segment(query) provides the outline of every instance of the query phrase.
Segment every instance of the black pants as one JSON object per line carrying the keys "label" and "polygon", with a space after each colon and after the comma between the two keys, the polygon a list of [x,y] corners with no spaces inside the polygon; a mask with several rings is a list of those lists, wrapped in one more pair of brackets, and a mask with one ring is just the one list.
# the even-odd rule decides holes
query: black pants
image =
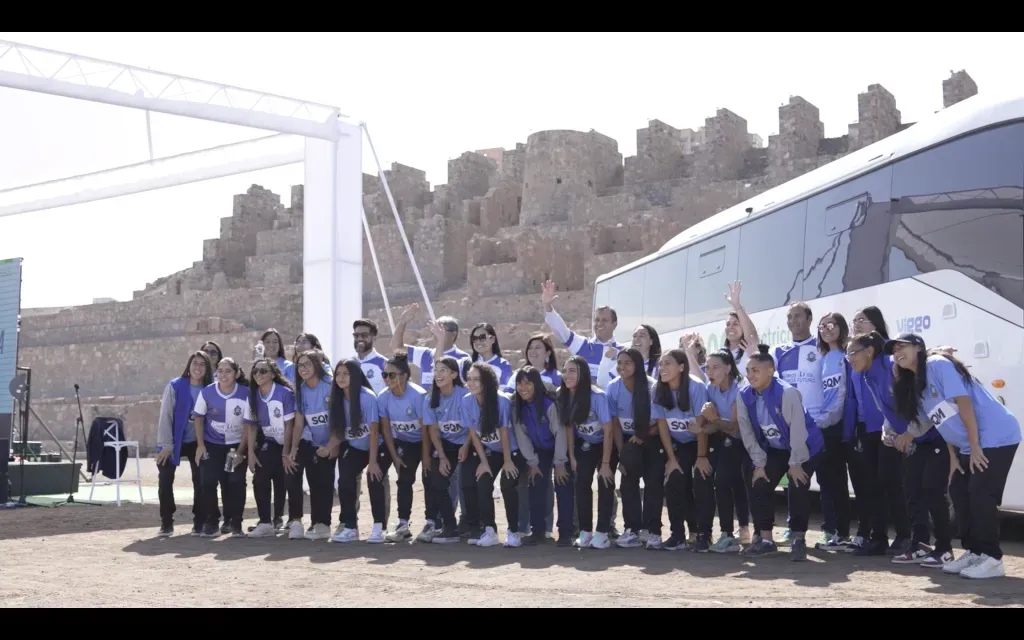
{"label": "black pants", "polygon": [[[193,526],[201,528],[206,521],[216,522],[220,520],[222,514],[218,508],[208,519],[203,512],[202,487],[199,462],[196,458],[197,442],[182,444],[180,451],[180,459],[188,459],[193,486]],[[160,513],[162,524],[166,526],[172,525],[176,509],[173,488],[177,467],[171,464],[169,458],[164,464],[159,466],[158,481],[158,495],[160,506]]]}
{"label": "black pants", "polygon": [[[752,513],[757,532],[771,531],[774,526],[775,506],[775,490],[783,477],[788,473],[790,454],[789,450],[769,449],[767,453],[767,462],[764,470],[768,478],[767,482],[762,479],[755,482],[750,493]],[[809,482],[796,487],[790,479],[787,493],[789,512],[789,529],[795,533],[806,533],[810,512],[810,497]],[[820,453],[802,464],[802,468],[808,477],[808,482],[816,470],[822,454]]]}
{"label": "black pants", "polygon": [[[576,492],[575,498],[578,515],[580,532],[594,532],[593,497],[593,482],[602,465],[604,443],[587,443],[578,437],[575,441],[575,456],[577,463],[577,471],[575,480]],[[615,492],[614,479],[610,485],[598,475],[598,510],[596,532],[611,533],[614,496]],[[611,468],[614,472],[618,465],[618,454],[613,450],[611,461]]]}
{"label": "black pants", "polygon": [[1000,527],[998,511],[1009,472],[1019,445],[982,449],[990,464],[984,472],[971,472],[969,456],[958,455],[959,462],[964,474],[956,473],[949,488],[959,524],[961,543],[965,549],[977,555],[986,555],[997,560],[1001,560],[1003,555],[999,542]]}
{"label": "black pants", "polygon": [[[284,504],[286,496],[284,489],[287,485],[287,479],[282,460],[283,446],[272,440],[266,439],[257,451],[257,457],[259,464],[254,470],[253,488],[260,523],[272,523],[271,514],[271,496],[273,487],[273,501],[274,507],[279,501]],[[301,519],[301,501],[298,514]],[[274,513],[276,519],[276,507]]]}
{"label": "black pants", "polygon": [[[620,482],[624,528],[629,529],[635,534],[645,529],[651,534],[660,536],[662,527],[662,511],[664,500],[664,486],[665,456],[658,435],[649,435],[642,445],[633,444],[625,435],[621,455],[621,461],[625,469]],[[641,496],[640,485],[641,478],[644,483],[644,490]]]}
{"label": "black pants", "polygon": [[838,424],[822,430],[825,446],[816,474],[820,490],[820,502],[823,515],[822,531],[838,534],[841,538],[848,538],[850,534],[851,506],[848,481],[848,448],[842,443],[842,425]]}
{"label": "black pants", "polygon": [[882,445],[879,432],[867,433],[865,423],[856,423],[854,442],[848,443],[849,457],[849,472],[856,499],[855,503],[858,522],[857,536],[864,539],[884,543],[888,543],[888,502],[885,495],[880,463]]}
{"label": "black pants", "polygon": [[[369,452],[345,445],[338,460],[339,477],[338,484],[338,493],[341,510],[340,520],[347,529],[357,529],[357,490],[360,474],[367,468],[369,460]],[[387,477],[391,464],[391,459],[385,447],[382,444],[379,448],[377,461],[381,472],[381,481],[377,480],[367,475],[367,483],[370,496],[372,517],[375,524],[385,524],[387,514],[383,479]]]}
{"label": "black pants", "polygon": [[[396,451],[406,466],[398,470],[398,515],[400,522],[408,522],[411,517],[413,497],[413,488],[422,459],[422,442],[412,443],[399,440],[395,440]],[[437,511],[433,498],[428,488],[428,477],[424,472],[420,477],[423,484],[426,505],[425,518],[429,520],[434,519]]]}
{"label": "black pants", "polygon": [[740,527],[747,527],[749,523],[750,508],[749,503],[749,493],[752,464],[749,456],[741,440],[735,439],[725,436],[718,451],[718,458],[715,473],[715,489],[721,533],[732,535],[734,531],[734,516]]}
{"label": "black pants", "polygon": [[[497,532],[493,492],[495,479],[500,477],[499,483],[504,504],[509,532],[518,533],[518,517],[519,509],[518,478],[512,478],[502,472],[505,457],[500,453],[488,452],[486,463],[490,467],[491,474],[485,475],[476,482],[476,494],[478,501],[480,527],[493,527]],[[518,449],[511,453],[511,460],[521,475],[527,468],[526,460]]]}
{"label": "black pants", "polygon": [[879,443],[879,470],[883,496],[888,514],[888,522],[894,529],[896,538],[911,539],[911,532],[909,514],[910,505],[903,489],[904,485],[903,479],[904,471],[905,454],[892,447]]}
{"label": "black pants", "polygon": [[[664,492],[672,536],[685,540],[687,526],[691,532],[698,532],[697,516],[696,485],[694,478],[694,464],[697,458],[698,446],[696,441],[683,444],[673,441],[673,447],[681,472],[673,473],[666,479]],[[702,490],[706,490],[709,485],[712,489],[711,502],[714,505],[713,486],[713,474],[711,479],[702,481]],[[702,495],[705,500],[708,496]]]}
{"label": "black pants", "polygon": [[942,440],[935,443],[918,445],[913,453],[905,458],[904,491],[914,509],[909,514],[912,524],[912,543],[930,544],[931,538],[929,515],[934,526],[935,546],[936,551],[952,551],[952,536],[949,518],[949,506],[947,498],[947,486],[950,466],[948,449]]}
{"label": "black pants", "polygon": [[237,449],[238,445],[227,445],[205,442],[207,458],[200,461],[200,470],[203,508],[203,513],[207,515],[207,523],[216,526],[218,522],[217,490],[219,484],[224,507],[224,523],[240,528],[244,509],[247,465],[241,460],[232,472],[224,471],[228,452]]}
{"label": "black pants", "polygon": [[335,462],[327,458],[322,458],[316,455],[317,446],[306,440],[301,440],[296,458],[297,467],[294,473],[288,475],[288,486],[289,520],[300,520],[303,515],[303,504],[304,500],[303,479],[304,474],[309,486],[311,525],[322,524],[330,527],[334,496],[334,476]]}
{"label": "black pants", "polygon": [[[454,529],[457,525],[455,514],[455,503],[451,498],[451,483],[459,463],[458,457],[461,446],[442,439],[442,452],[434,451],[439,457],[433,457],[425,488],[432,495],[432,502],[436,509],[436,515],[434,519],[436,527],[442,529],[446,526]],[[440,473],[440,456],[444,456],[449,464],[449,473],[446,477]]]}
{"label": "black pants", "polygon": [[[557,500],[558,517],[556,525],[558,529],[560,538],[572,539],[574,532],[574,521],[575,487],[571,479],[571,472],[565,484],[560,485],[553,483],[554,455],[554,450],[535,448],[535,452],[538,457],[538,467],[541,472],[541,478],[536,479],[533,485],[529,485],[529,507],[531,523],[544,523],[545,514],[550,510],[547,504],[547,495],[553,491]],[[544,532],[540,524],[535,524],[533,528],[533,535],[542,536]]]}

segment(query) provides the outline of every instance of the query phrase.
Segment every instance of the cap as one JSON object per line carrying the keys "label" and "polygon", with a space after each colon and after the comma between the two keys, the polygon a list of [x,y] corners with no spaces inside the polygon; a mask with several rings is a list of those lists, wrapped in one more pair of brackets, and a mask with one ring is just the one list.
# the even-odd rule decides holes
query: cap
{"label": "cap", "polygon": [[905,332],[886,342],[883,351],[886,354],[891,356],[897,343],[903,343],[916,345],[922,348],[926,347],[923,339],[920,335],[910,332]]}

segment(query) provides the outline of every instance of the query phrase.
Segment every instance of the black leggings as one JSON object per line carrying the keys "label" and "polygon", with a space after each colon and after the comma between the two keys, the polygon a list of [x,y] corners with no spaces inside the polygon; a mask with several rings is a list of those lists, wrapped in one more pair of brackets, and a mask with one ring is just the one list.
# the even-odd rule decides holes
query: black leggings
{"label": "black leggings", "polygon": [[[334,461],[327,458],[322,458],[316,455],[317,446],[306,440],[301,440],[296,458],[297,467],[294,473],[288,475],[288,494],[290,509],[289,519],[294,520],[301,520],[303,513],[303,474],[309,483],[311,525],[322,524],[330,526],[334,495]],[[298,509],[292,510],[290,505],[294,505]]]}
{"label": "black leggings", "polygon": [[[775,491],[782,478],[788,474],[791,451],[770,448],[767,452],[767,462],[764,470],[769,480],[758,479],[753,485],[750,495],[755,527],[758,532],[770,531],[774,528],[775,506]],[[817,467],[821,453],[802,464],[802,468],[808,478],[808,482],[796,487],[791,480],[788,486],[787,496],[789,505],[789,528],[794,533],[807,533],[810,510],[809,482]]]}
{"label": "black leggings", "polygon": [[432,457],[431,468],[428,478],[427,489],[433,497],[433,501],[437,508],[440,517],[435,524],[439,528],[448,527],[455,530],[457,523],[455,516],[455,506],[450,494],[450,486],[457,467],[459,463],[458,457],[461,446],[442,439],[442,452],[438,455],[442,455],[447,459],[450,468],[447,476],[440,474],[440,457]]}
{"label": "black leggings", "polygon": [[997,560],[1002,559],[1003,554],[999,542],[999,516],[998,511],[1009,472],[1019,445],[983,449],[983,453],[990,463],[984,472],[971,472],[969,456],[959,455],[958,459],[963,473],[955,473],[950,488],[959,525],[962,547],[977,555],[986,555]]}
{"label": "black leggings", "polygon": [[[664,500],[664,480],[665,458],[658,435],[649,435],[643,444],[638,445],[631,442],[629,437],[625,435],[621,455],[621,461],[625,469],[620,482],[624,527],[635,534],[646,528],[650,534],[660,536],[662,527],[662,512]],[[644,483],[644,490],[641,497],[640,484],[641,477]]]}
{"label": "black leggings", "polygon": [[[694,465],[697,459],[698,445],[696,441],[681,444],[673,441],[675,457],[681,471],[673,473],[666,479],[665,490],[665,499],[667,506],[672,536],[685,540],[687,525],[693,534],[698,531],[695,473]],[[706,491],[710,485],[712,491],[710,501],[713,509],[714,499],[713,492],[713,474],[710,481],[701,481],[702,489]],[[702,498],[707,502],[707,495]]]}
{"label": "black leggings", "polygon": [[[422,442],[413,443],[395,439],[396,451],[405,465],[398,472],[398,515],[400,522],[408,522],[411,517],[413,497],[413,488],[422,459]],[[425,514],[426,519],[433,519],[436,514],[433,497],[428,489],[428,477],[425,472],[420,476],[423,484],[426,505]]]}
{"label": "black leggings", "polygon": [[718,448],[718,458],[715,473],[715,489],[721,533],[730,535],[734,533],[734,516],[740,527],[747,527],[749,523],[750,508],[749,503],[749,490],[751,482],[752,464],[750,458],[741,440],[725,436]]}
{"label": "black leggings", "polygon": [[[271,488],[273,485],[274,520],[280,519],[278,515],[277,504],[280,503],[282,512],[286,497],[284,490],[287,482],[282,459],[283,446],[275,441],[266,439],[256,452],[259,463],[254,470],[253,487],[260,523],[272,523],[271,516]],[[298,514],[301,519],[301,492],[299,496]]]}
{"label": "black leggings", "polygon": [[944,441],[939,441],[917,445],[915,451],[905,459],[904,490],[914,508],[910,513],[913,529],[912,543],[930,544],[929,515],[934,526],[935,546],[936,551],[951,551],[952,547],[947,490],[950,462],[949,453]]}
{"label": "black leggings", "polygon": [[[357,529],[357,491],[359,475],[367,468],[369,460],[369,452],[346,445],[341,453],[338,464],[339,471],[338,492],[341,509],[341,521],[346,529]],[[380,445],[377,460],[381,473],[381,480],[373,479],[367,472],[367,483],[370,496],[373,523],[384,525],[387,515],[386,511],[385,490],[382,480],[387,477],[391,464],[391,459],[385,447]]]}
{"label": "black leggings", "polygon": [[[575,441],[575,457],[577,462],[575,502],[578,514],[579,528],[581,532],[593,532],[593,485],[595,474],[598,475],[598,510],[596,531],[602,533],[611,533],[611,527],[615,488],[613,479],[610,485],[598,474],[602,464],[604,443],[588,443],[577,437]],[[613,474],[618,465],[617,452],[613,450],[610,464]]]}
{"label": "black leggings", "polygon": [[[493,493],[494,483],[495,478],[500,474],[500,486],[509,531],[513,533],[519,533],[519,505],[518,478],[512,478],[501,471],[505,461],[502,454],[492,452],[487,456],[486,461],[492,473],[480,478],[476,487],[479,506],[481,527],[493,527],[497,531]],[[527,462],[518,449],[511,453],[511,459],[521,476],[527,469]]]}

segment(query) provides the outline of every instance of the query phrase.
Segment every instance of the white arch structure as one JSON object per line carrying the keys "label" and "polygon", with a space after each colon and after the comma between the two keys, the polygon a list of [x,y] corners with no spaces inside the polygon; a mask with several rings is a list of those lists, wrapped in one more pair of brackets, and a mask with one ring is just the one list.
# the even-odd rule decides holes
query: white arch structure
{"label": "white arch structure", "polygon": [[0,190],[0,217],[89,202],[292,164],[304,163],[303,330],[315,333],[333,359],[354,355],[351,339],[345,338],[354,320],[362,315],[362,238],[365,229],[392,331],[394,324],[362,205],[362,132],[366,135],[431,319],[434,314],[390,190],[365,123],[354,123],[335,107],[7,41],[0,41],[0,86],[144,110],[151,111],[261,129],[275,133],[260,138],[162,158],[153,158],[150,134],[150,161],[80,175]]}

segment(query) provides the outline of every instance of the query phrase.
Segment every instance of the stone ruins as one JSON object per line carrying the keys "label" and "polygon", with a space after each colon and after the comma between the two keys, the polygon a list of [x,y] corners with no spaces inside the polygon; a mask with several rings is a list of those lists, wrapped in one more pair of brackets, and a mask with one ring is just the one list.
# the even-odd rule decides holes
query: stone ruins
{"label": "stone ruins", "polygon": [[[721,108],[697,130],[679,129],[656,119],[637,131],[637,156],[623,158],[616,141],[596,131],[541,131],[514,148],[467,152],[448,162],[448,183],[431,188],[424,171],[394,162],[386,175],[435,312],[457,316],[462,327],[461,347],[468,350],[468,332],[474,323],[487,320],[496,326],[506,358],[517,364],[528,335],[545,327],[538,293],[545,278],[558,282],[559,310],[570,327],[589,330],[594,278],[658,249],[676,233],[726,208],[906,128],[892,93],[875,83],[857,97],[859,117],[840,138],[826,138],[817,107],[797,95],[779,108],[779,134],[770,136],[766,148],[748,130],[745,118]],[[220,344],[225,354],[247,361],[258,335],[268,327],[278,328],[288,346],[301,330],[303,187],[293,186],[290,209],[283,206],[279,195],[255,185],[235,198],[231,216],[221,219],[220,238],[204,240],[203,260],[136,291],[132,301],[23,311],[19,364],[33,368],[33,406],[60,439],[72,438],[77,412],[71,385],[80,383],[87,427],[95,415],[121,415],[131,436],[152,452],[160,393],[169,379],[181,374],[187,354],[209,339]],[[395,318],[421,295],[379,177],[363,175],[364,206]],[[387,353],[390,330],[368,248],[364,240],[364,312],[379,324],[378,350]],[[964,70],[942,82],[944,108],[977,94],[977,86]],[[424,310],[406,335],[407,341],[428,342]],[[48,439],[33,419],[32,439]]]}

